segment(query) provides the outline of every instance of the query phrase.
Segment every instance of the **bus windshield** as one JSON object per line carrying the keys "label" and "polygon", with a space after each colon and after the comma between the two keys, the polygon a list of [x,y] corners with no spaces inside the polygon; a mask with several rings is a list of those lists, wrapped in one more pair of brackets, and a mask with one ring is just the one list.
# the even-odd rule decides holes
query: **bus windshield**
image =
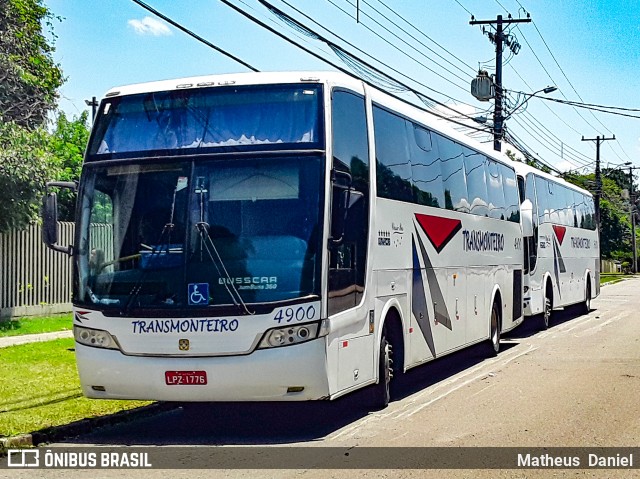
{"label": "bus windshield", "polygon": [[163,91],[106,98],[102,103],[96,119],[97,125],[91,138],[87,154],[87,161],[91,161],[138,156],[165,156],[169,150],[176,154],[188,154],[208,149],[223,150],[254,149],[321,148],[321,87],[317,85],[298,85],[227,86]]}
{"label": "bus windshield", "polygon": [[78,278],[75,294],[76,303],[100,309],[117,308],[121,314],[133,309],[192,308],[241,304],[246,312],[246,304],[283,301],[319,294],[319,249],[322,220],[322,155],[274,157],[260,157],[189,161],[139,162],[115,165],[95,164],[85,167],[81,196],[80,233],[77,257]]}

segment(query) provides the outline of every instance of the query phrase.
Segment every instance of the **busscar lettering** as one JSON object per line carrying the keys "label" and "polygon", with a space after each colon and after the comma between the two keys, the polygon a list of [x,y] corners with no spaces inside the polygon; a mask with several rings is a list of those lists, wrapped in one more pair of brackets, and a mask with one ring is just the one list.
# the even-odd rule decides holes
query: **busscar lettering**
{"label": "busscar lettering", "polygon": [[475,231],[463,230],[462,234],[463,248],[466,251],[475,251],[479,252],[492,251],[504,251],[504,235],[500,233],[485,231],[473,230]]}
{"label": "busscar lettering", "polygon": [[238,290],[270,290],[277,289],[278,285],[278,277],[271,277],[263,276],[259,277],[239,277],[219,278],[218,283],[221,285],[232,285],[236,286]]}
{"label": "busscar lettering", "polygon": [[239,321],[236,319],[187,319],[183,320],[167,319],[157,319],[155,320],[137,320],[132,322],[133,330],[133,334],[139,334],[160,333],[164,334],[177,333],[210,333],[235,332],[239,326]]}

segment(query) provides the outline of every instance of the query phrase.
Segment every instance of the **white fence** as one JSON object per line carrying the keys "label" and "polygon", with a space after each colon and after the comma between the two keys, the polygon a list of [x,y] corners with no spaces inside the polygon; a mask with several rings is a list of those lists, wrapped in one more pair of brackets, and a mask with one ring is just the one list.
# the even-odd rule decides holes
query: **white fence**
{"label": "white fence", "polygon": [[[50,250],[42,241],[42,230],[40,225],[31,225],[27,229],[0,235],[0,317],[7,317],[58,313],[71,311],[71,259],[68,255]],[[74,231],[74,223],[59,223],[59,245],[69,245],[73,243]]]}

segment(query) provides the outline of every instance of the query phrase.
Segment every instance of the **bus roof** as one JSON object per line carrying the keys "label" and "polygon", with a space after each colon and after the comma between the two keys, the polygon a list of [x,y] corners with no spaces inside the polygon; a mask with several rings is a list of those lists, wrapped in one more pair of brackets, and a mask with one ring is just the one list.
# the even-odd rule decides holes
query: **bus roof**
{"label": "bus roof", "polygon": [[593,195],[588,191],[583,189],[576,185],[566,181],[562,178],[554,176],[539,169],[524,163],[516,161],[517,162],[512,162],[517,174],[524,176],[530,174],[534,174],[570,188],[580,192],[589,196]]}
{"label": "bus roof", "polygon": [[220,86],[229,86],[236,85],[241,86],[263,84],[298,83],[325,83],[338,84],[361,91],[363,83],[354,77],[339,72],[323,71],[290,71],[286,72],[248,72],[198,76],[173,79],[126,85],[112,88],[104,95],[107,97],[164,91]]}
{"label": "bus roof", "polygon": [[264,84],[303,83],[320,83],[347,88],[360,93],[366,92],[376,104],[390,109],[428,128],[439,132],[462,144],[470,147],[511,167],[513,163],[505,153],[495,151],[490,147],[451,127],[446,120],[439,120],[437,112],[430,112],[427,108],[413,104],[409,100],[387,93],[376,87],[369,84],[365,86],[366,82],[348,74],[336,71],[286,71],[284,72],[249,72],[209,75],[172,79],[127,85],[111,88],[104,97],[114,97],[118,96],[195,88],[204,88],[218,86],[242,86]]}

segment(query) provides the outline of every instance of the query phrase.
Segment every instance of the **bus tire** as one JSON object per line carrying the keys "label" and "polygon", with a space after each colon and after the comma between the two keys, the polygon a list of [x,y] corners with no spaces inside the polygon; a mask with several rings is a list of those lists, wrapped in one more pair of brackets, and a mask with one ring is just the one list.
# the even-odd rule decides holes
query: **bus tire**
{"label": "bus tire", "polygon": [[591,310],[591,286],[589,278],[587,278],[587,281],[585,291],[585,299],[583,303],[581,303],[581,310],[582,314],[589,314]]}
{"label": "bus tire", "polygon": [[549,285],[551,284],[547,283],[547,287],[545,289],[545,294],[543,300],[542,327],[543,330],[547,330],[550,325],[553,308],[553,295],[550,289]]}
{"label": "bus tire", "polygon": [[391,390],[390,386],[393,375],[393,347],[387,338],[386,330],[383,329],[380,345],[380,349],[378,367],[378,383],[370,386],[371,406],[374,410],[380,410],[386,408],[390,402],[391,394]]}
{"label": "bus tire", "polygon": [[490,337],[489,337],[487,350],[490,357],[495,357],[499,352],[500,346],[501,326],[500,307],[498,302],[494,301],[491,311],[490,320]]}

